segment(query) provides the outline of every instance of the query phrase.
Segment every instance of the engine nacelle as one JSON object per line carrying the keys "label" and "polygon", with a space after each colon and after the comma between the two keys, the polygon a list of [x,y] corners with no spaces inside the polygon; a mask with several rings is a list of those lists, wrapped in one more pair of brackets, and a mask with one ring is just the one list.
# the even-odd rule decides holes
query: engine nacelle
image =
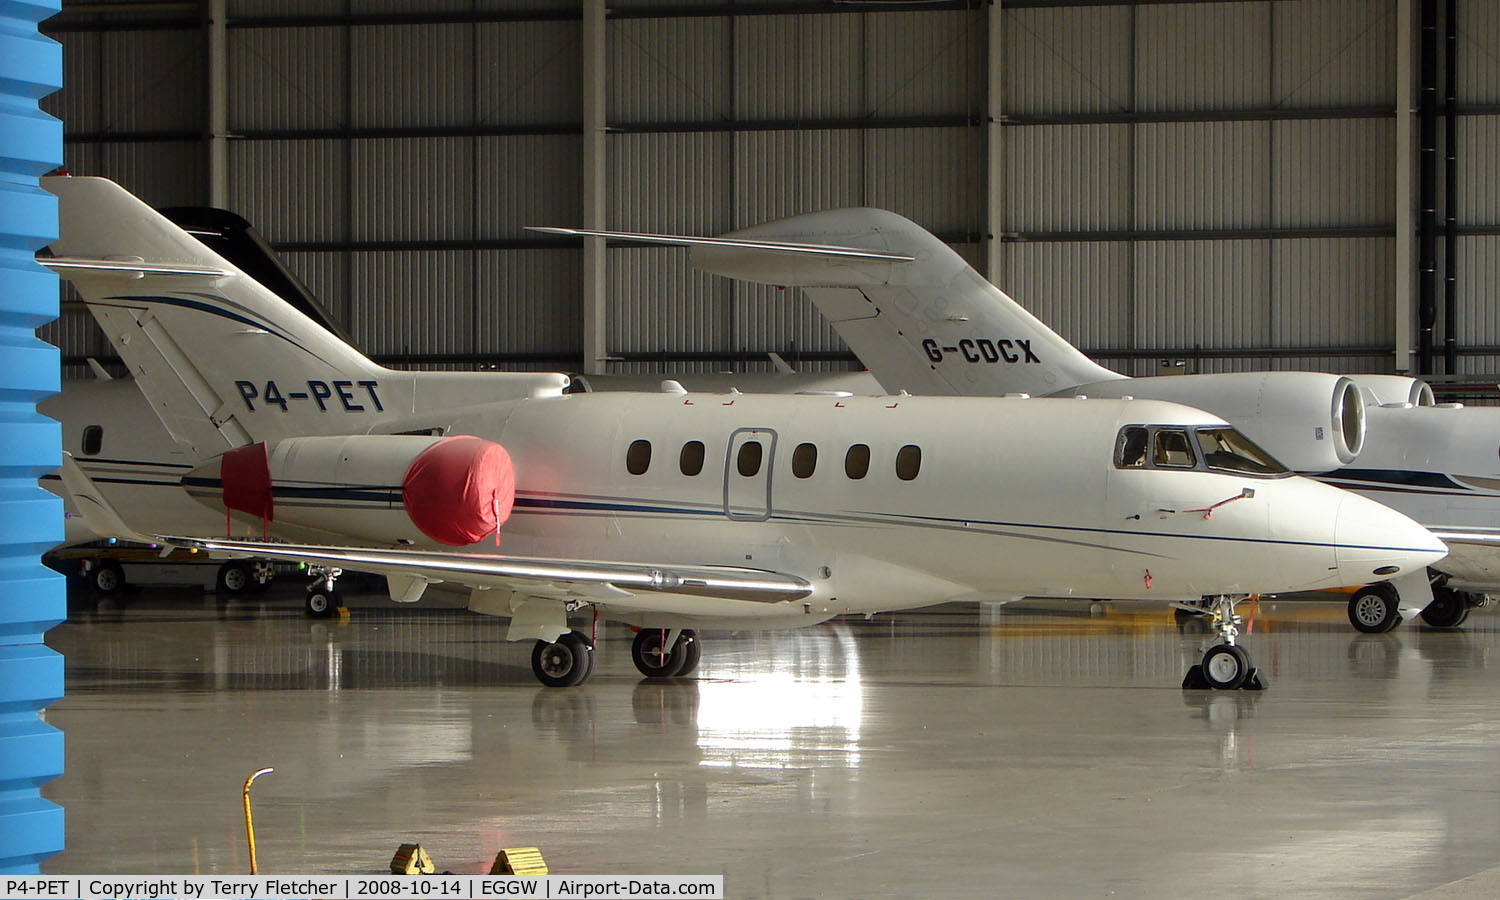
{"label": "engine nacelle", "polygon": [[385,543],[434,543],[464,547],[497,532],[512,510],[516,480],[509,455],[499,444],[471,436],[442,437],[421,435],[358,435],[293,438],[235,448],[198,466],[181,480],[189,494],[206,505],[261,522],[268,529],[273,522]]}
{"label": "engine nacelle", "polygon": [[1070,389],[1066,394],[1116,398],[1126,396],[1175,402],[1192,406],[1220,416],[1292,470],[1304,472],[1323,472],[1351,464],[1363,448],[1366,427],[1365,402],[1358,386],[1349,377],[1319,373],[1293,372],[1267,372],[1259,373],[1230,373],[1134,378],[1083,385]]}
{"label": "engine nacelle", "polygon": [[1397,375],[1354,374],[1348,376],[1364,393],[1368,405],[1383,406],[1409,405],[1414,407],[1435,405],[1435,398],[1431,386],[1419,379]]}

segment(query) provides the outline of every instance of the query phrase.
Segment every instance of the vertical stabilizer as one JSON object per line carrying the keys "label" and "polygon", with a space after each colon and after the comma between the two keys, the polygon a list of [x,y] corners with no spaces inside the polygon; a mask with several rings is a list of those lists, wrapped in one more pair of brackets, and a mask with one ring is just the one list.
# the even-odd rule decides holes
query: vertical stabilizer
{"label": "vertical stabilizer", "polygon": [[979,274],[946,244],[903,216],[877,209],[853,208],[801,215],[734,232],[722,238],[841,246],[914,256],[912,262],[827,258],[781,253],[773,249],[694,246],[694,265],[706,271],[750,281],[803,288],[831,324],[886,390],[925,394],[996,395],[1017,392],[1045,395],[1078,385],[1125,377],[1093,362]]}
{"label": "vertical stabilizer", "polygon": [[59,197],[60,237],[51,247],[52,256],[38,258],[73,283],[173,437],[201,459],[247,443],[293,435],[362,433],[417,412],[561,391],[567,377],[555,374],[398,372],[379,366],[112,181],[100,178],[43,178],[43,187]]}

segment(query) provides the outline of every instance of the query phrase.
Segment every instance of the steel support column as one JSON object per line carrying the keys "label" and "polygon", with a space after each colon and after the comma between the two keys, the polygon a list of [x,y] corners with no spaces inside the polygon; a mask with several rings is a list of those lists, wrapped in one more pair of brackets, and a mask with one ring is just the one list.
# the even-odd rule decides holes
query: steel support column
{"label": "steel support column", "polygon": [[1000,285],[1004,283],[1002,247],[1005,202],[1004,139],[1004,113],[1003,32],[1004,14],[1003,0],[993,0],[987,11],[988,34],[987,55],[987,110],[986,141],[987,167],[986,276],[993,284]]}
{"label": "steel support column", "polygon": [[58,317],[57,277],[34,263],[33,254],[56,237],[57,201],[38,187],[38,177],[61,163],[62,124],[39,110],[38,100],[62,86],[61,47],[38,33],[37,23],[59,10],[58,0],[0,0],[0,149],[0,349],[6,364],[0,372],[0,874],[39,873],[41,862],[63,848],[63,809],[41,798],[39,788],[63,772],[62,734],[41,721],[39,711],[63,695],[62,657],[43,646],[43,634],[66,615],[63,578],[40,565],[40,553],[63,538],[61,501],[40,489],[36,479],[59,465],[60,425],[37,414],[36,402],[59,388],[59,351],[36,338],[35,328]]}
{"label": "steel support column", "polygon": [[1415,280],[1414,242],[1416,226],[1413,187],[1414,162],[1413,158],[1414,120],[1413,100],[1415,85],[1413,58],[1413,0],[1398,0],[1396,22],[1397,51],[1395,73],[1396,83],[1395,210],[1394,311],[1394,369],[1400,372],[1410,372],[1413,367],[1413,292]]}
{"label": "steel support column", "polygon": [[227,146],[228,142],[227,31],[227,0],[208,0],[206,12],[208,79],[207,89],[208,149],[208,187],[209,205],[222,209],[229,209]]}
{"label": "steel support column", "polygon": [[[604,0],[583,0],[582,40],[583,168],[583,228],[606,230],[606,127],[605,104],[606,61],[605,46],[606,11]],[[584,238],[583,257],[583,373],[591,374],[605,373],[607,315],[605,241],[601,238]]]}

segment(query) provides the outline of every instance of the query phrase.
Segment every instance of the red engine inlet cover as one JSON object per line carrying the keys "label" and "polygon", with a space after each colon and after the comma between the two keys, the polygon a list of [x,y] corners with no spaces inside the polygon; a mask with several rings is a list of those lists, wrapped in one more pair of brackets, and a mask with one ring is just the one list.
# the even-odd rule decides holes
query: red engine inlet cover
{"label": "red engine inlet cover", "polygon": [[261,442],[232,449],[222,454],[220,473],[224,506],[229,510],[238,510],[260,518],[267,523],[274,520],[274,497],[266,444]]}
{"label": "red engine inlet cover", "polygon": [[508,518],[513,507],[515,488],[514,470],[508,452],[499,444],[472,436],[456,436],[443,439],[420,453],[409,467],[403,479],[403,504],[412,522],[433,541],[452,546],[466,546],[496,532]]}

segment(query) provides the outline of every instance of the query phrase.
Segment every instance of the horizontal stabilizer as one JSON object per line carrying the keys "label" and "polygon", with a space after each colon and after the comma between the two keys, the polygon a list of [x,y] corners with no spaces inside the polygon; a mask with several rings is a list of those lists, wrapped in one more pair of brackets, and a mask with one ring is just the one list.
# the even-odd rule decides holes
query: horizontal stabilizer
{"label": "horizontal stabilizer", "polygon": [[845,260],[871,260],[887,262],[912,262],[916,258],[908,254],[835,245],[781,241],[757,240],[723,237],[704,237],[609,231],[557,227],[527,226],[528,231],[575,236],[596,237],[635,242],[694,247],[710,247],[722,250],[738,250],[809,256]]}
{"label": "horizontal stabilizer", "polygon": [[141,260],[98,259],[39,256],[35,259],[39,264],[65,275],[76,272],[105,273],[116,273],[136,278],[146,275],[168,275],[219,278],[236,274],[228,269],[211,266],[183,263],[146,262]]}

